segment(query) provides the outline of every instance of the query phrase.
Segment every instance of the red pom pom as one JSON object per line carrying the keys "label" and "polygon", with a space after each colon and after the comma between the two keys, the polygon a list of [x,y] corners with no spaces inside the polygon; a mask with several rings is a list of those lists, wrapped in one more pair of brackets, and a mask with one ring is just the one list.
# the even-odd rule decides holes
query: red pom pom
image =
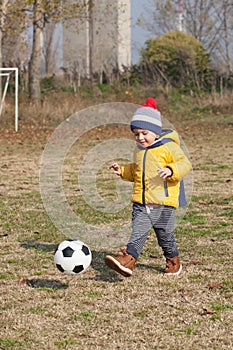
{"label": "red pom pom", "polygon": [[152,98],[148,97],[150,98],[147,98],[146,102],[143,106],[142,104],[142,107],[149,107],[154,109],[157,110],[156,100]]}

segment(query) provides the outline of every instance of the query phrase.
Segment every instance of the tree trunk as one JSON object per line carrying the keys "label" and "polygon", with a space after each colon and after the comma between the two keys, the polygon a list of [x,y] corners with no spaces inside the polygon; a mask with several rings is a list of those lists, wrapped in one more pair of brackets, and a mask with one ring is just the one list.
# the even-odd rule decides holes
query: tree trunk
{"label": "tree trunk", "polygon": [[44,49],[43,47],[44,52],[45,68],[45,73],[47,76],[51,76],[56,72],[59,62],[59,39],[56,38],[57,24],[51,21],[45,24],[45,36]]}
{"label": "tree trunk", "polygon": [[[2,40],[3,34],[1,30],[0,32],[0,67],[1,69],[3,65],[2,54]],[[2,100],[2,76],[0,76],[0,103]]]}
{"label": "tree trunk", "polygon": [[230,43],[229,34],[230,32],[228,22],[230,23],[231,21],[231,16],[230,18],[231,12],[230,14],[230,9],[227,2],[224,2],[223,5],[223,23],[224,37],[226,56],[226,62],[227,74],[228,76],[232,74],[232,63],[230,51]]}
{"label": "tree trunk", "polygon": [[94,3],[93,5],[93,0],[89,0],[88,5],[88,11],[89,19],[88,17],[89,25],[89,34],[88,32],[89,38],[89,71],[90,81],[93,82],[93,28],[93,9]]}
{"label": "tree trunk", "polygon": [[41,6],[42,0],[38,0],[34,2],[33,32],[33,39],[32,52],[29,64],[29,96],[31,101],[35,103],[41,103],[40,78],[41,76],[40,71],[41,67],[42,45],[43,35],[44,21],[44,17],[41,11]]}
{"label": "tree trunk", "polygon": [[[2,1],[1,8],[0,28],[0,68],[3,68],[3,63],[2,50],[3,32],[5,28],[6,14],[7,10],[8,0],[6,0]],[[0,102],[2,99],[2,78],[0,75]]]}

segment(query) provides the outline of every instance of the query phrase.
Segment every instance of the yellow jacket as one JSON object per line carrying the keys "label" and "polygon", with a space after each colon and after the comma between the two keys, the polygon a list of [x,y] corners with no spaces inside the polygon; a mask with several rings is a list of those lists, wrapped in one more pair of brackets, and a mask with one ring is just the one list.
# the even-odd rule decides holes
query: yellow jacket
{"label": "yellow jacket", "polygon": [[[134,162],[121,167],[122,175],[121,174],[122,179],[129,181],[134,182],[132,198],[132,202],[136,202],[142,204],[160,204],[177,208],[179,205],[180,183],[184,176],[188,173],[191,168],[191,164],[180,147],[179,137],[176,131],[172,130],[164,130],[160,139],[155,143],[147,148],[143,148],[138,144],[135,150],[134,157]],[[164,180],[157,173],[159,167],[168,167],[173,171],[172,176]]]}

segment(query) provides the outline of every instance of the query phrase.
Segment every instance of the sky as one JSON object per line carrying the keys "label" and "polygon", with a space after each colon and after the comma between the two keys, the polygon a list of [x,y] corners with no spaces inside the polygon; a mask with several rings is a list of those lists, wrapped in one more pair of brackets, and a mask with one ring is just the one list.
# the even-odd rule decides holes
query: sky
{"label": "sky", "polygon": [[151,34],[145,30],[143,30],[140,26],[136,25],[137,19],[141,17],[143,13],[146,18],[146,10],[144,9],[145,5],[149,2],[146,0],[131,0],[131,13],[132,23],[131,40],[132,54],[131,52],[132,58],[132,62],[133,64],[138,63],[138,62],[140,58],[140,49],[142,49],[145,45],[146,40],[150,37],[151,37]]}

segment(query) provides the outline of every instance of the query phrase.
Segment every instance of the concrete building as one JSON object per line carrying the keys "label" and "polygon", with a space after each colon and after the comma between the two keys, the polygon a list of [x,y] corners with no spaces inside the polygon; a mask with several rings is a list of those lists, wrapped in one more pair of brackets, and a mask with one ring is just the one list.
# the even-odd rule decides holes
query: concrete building
{"label": "concrete building", "polygon": [[82,23],[78,23],[74,21],[70,21],[68,26],[63,26],[63,66],[70,69],[76,70],[81,77],[91,78],[96,75],[100,78],[104,74],[109,78],[115,70],[122,71],[124,66],[128,68],[131,64],[131,21],[130,0],[88,0],[86,6],[86,14]]}

